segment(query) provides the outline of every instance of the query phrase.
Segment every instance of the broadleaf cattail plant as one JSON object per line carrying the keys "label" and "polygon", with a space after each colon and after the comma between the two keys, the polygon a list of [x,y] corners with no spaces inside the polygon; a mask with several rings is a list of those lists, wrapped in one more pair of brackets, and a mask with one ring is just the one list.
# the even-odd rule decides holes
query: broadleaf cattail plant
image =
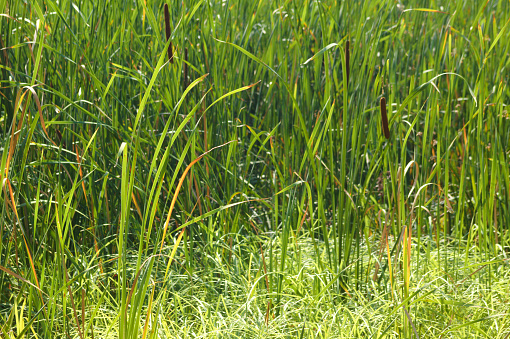
{"label": "broadleaf cattail plant", "polygon": [[[168,4],[165,4],[164,7],[165,25],[166,37],[167,41],[169,40],[171,36],[170,17],[169,13]],[[173,57],[172,44],[171,42],[168,48],[168,57],[170,62],[173,63]]]}
{"label": "broadleaf cattail plant", "polygon": [[390,138],[390,134],[388,122],[386,105],[386,101],[385,97],[382,97],[380,100],[380,106],[382,123],[382,127],[384,135],[388,140]]}

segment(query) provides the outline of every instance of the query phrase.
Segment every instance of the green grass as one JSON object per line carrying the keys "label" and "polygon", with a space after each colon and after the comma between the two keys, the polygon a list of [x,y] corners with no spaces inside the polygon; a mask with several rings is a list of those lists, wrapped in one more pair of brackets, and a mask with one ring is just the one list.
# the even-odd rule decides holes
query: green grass
{"label": "green grass", "polygon": [[510,52],[510,2],[504,1],[349,1],[169,1],[169,29],[165,25],[164,2],[149,0],[130,1],[0,0],[0,130],[0,207],[0,338],[416,338],[509,338],[510,330],[509,284],[510,200],[510,116],[508,112]]}

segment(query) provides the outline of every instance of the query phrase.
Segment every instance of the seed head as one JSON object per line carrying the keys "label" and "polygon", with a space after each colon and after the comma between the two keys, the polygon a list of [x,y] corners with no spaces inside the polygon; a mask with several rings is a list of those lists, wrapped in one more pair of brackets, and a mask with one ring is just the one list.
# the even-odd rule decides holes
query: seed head
{"label": "seed head", "polygon": [[[166,37],[167,41],[169,40],[171,36],[170,17],[169,13],[168,4],[165,4],[164,7],[165,25]],[[167,53],[168,53],[168,57],[170,62],[173,63],[173,56],[172,47],[172,43],[170,43]]]}
{"label": "seed head", "polygon": [[380,100],[380,105],[382,124],[383,132],[387,140],[388,139],[390,138],[390,134],[388,122],[386,104],[386,100],[383,96]]}

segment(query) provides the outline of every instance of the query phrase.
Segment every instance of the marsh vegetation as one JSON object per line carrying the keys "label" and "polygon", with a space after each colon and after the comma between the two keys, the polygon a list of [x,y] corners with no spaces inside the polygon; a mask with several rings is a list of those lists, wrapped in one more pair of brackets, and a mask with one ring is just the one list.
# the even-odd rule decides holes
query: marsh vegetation
{"label": "marsh vegetation", "polygon": [[17,338],[509,338],[510,138],[509,101],[510,5],[509,1],[354,1],[228,1],[138,1],[0,0],[0,121],[1,181],[0,208],[0,338]]}

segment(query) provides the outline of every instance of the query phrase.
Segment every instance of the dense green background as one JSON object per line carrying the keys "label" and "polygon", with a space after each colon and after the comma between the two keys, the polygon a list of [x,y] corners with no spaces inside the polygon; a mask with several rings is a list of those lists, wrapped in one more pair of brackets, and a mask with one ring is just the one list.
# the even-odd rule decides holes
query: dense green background
{"label": "dense green background", "polygon": [[[510,333],[509,305],[510,151],[509,89],[510,1],[305,1],[169,1],[171,38],[167,43],[162,2],[151,0],[126,1],[0,0],[0,71],[1,201],[0,230],[0,338],[170,338],[335,337],[506,338]],[[380,100],[383,96],[387,102],[390,138],[383,136]],[[169,63],[167,51],[171,41],[174,58]]]}

